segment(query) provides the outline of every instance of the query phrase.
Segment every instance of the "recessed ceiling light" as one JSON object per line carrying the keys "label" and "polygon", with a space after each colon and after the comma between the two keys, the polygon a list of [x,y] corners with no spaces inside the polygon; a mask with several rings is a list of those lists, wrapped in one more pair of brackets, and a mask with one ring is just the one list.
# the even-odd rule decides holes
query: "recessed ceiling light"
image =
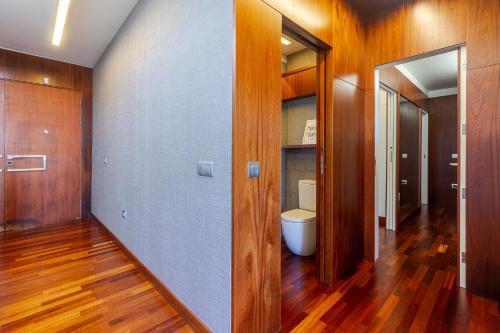
{"label": "recessed ceiling light", "polygon": [[55,25],[52,43],[53,45],[58,46],[60,45],[68,12],[69,7],[70,3],[71,0],[59,0],[57,15]]}
{"label": "recessed ceiling light", "polygon": [[283,37],[281,37],[281,43],[286,46],[291,44],[291,41],[290,41]]}

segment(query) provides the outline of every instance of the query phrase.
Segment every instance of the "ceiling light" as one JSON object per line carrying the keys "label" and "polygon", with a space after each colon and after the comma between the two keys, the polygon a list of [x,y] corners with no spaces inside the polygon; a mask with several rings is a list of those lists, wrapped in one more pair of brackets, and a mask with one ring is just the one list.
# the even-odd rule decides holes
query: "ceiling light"
{"label": "ceiling light", "polygon": [[57,15],[55,25],[52,43],[53,45],[58,46],[60,45],[68,12],[69,7],[70,3],[71,0],[59,0]]}
{"label": "ceiling light", "polygon": [[291,44],[291,41],[290,41],[283,37],[281,37],[281,43],[286,46],[287,46]]}

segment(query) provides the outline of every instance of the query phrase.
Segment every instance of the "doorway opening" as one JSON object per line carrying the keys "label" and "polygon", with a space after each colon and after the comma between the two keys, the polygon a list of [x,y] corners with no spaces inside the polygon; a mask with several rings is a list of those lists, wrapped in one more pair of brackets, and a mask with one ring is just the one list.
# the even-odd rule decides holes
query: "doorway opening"
{"label": "doorway opening", "polygon": [[[443,269],[453,273],[460,286],[465,286],[464,264],[459,260],[465,249],[465,198],[461,196],[465,186],[465,134],[462,130],[465,119],[465,84],[462,64],[465,60],[465,47],[442,50],[442,51],[377,67],[375,73],[375,112],[376,116],[375,131],[376,172],[375,187],[375,258],[386,260],[402,246],[413,247],[417,251],[419,242],[431,242],[441,255],[451,259],[449,267]],[[403,245],[398,238],[409,240]],[[409,234],[417,234],[413,239]],[[405,244],[412,241],[416,244]]]}

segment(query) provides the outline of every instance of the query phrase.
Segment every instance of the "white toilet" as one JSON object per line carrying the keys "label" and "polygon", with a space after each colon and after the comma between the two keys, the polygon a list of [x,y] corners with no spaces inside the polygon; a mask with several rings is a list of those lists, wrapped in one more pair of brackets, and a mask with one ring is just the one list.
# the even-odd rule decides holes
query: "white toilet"
{"label": "white toilet", "polygon": [[302,256],[309,256],[315,253],[316,247],[316,181],[312,180],[299,180],[299,208],[281,213],[282,234],[288,247],[292,253]]}

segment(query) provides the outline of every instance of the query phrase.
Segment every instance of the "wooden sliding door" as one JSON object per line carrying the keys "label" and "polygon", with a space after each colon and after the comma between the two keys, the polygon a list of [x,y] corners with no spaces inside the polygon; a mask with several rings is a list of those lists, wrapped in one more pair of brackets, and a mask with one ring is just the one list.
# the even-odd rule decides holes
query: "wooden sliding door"
{"label": "wooden sliding door", "polygon": [[80,199],[81,195],[81,112],[80,105],[81,93],[76,91],[10,81],[6,81],[4,87],[5,148],[4,161],[5,193],[5,225],[8,230],[57,223],[81,217]]}
{"label": "wooden sliding door", "polygon": [[[280,262],[281,258],[280,231],[280,180],[281,146],[280,139],[281,117],[281,41],[282,19],[280,14],[260,0],[235,0],[235,58],[233,116],[233,179],[232,200],[233,204],[232,295],[232,331],[237,332],[277,332],[280,327]],[[253,177],[249,176],[249,162],[260,163],[260,175]]]}

